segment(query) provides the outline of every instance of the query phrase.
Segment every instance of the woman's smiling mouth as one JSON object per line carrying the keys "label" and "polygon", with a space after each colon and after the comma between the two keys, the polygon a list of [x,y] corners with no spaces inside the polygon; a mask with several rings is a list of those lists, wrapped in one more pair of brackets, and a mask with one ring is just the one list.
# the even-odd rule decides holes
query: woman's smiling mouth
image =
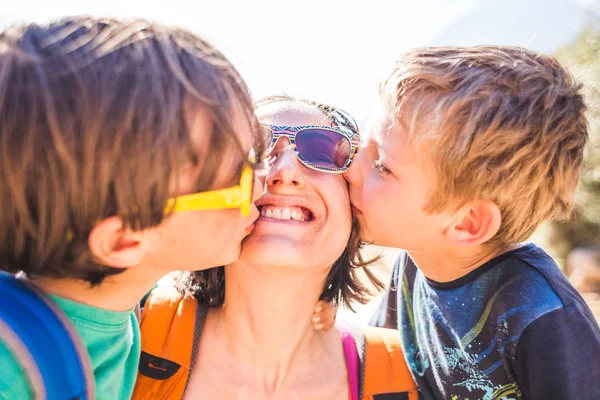
{"label": "woman's smiling mouth", "polygon": [[312,221],[314,218],[313,213],[307,208],[299,206],[268,204],[266,204],[258,207],[260,212],[261,217],[269,218],[279,220],[288,220],[304,222],[307,221]]}

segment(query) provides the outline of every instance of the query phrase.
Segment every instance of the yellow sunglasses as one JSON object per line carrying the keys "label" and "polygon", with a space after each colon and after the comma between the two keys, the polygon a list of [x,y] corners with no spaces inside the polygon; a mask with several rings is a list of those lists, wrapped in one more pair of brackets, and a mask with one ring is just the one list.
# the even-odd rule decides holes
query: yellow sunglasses
{"label": "yellow sunglasses", "polygon": [[[257,159],[252,151],[248,157],[248,161],[243,164],[239,184],[235,186],[223,189],[202,192],[170,198],[165,208],[165,212],[197,211],[201,210],[220,209],[241,208],[241,216],[249,216],[252,200],[254,177],[254,165]],[[66,238],[67,242],[71,242],[76,234],[70,229],[66,232]]]}
{"label": "yellow sunglasses", "polygon": [[247,163],[243,163],[239,184],[235,186],[223,189],[202,192],[179,196],[169,199],[165,211],[170,212],[193,211],[216,209],[222,209],[241,208],[241,216],[249,216],[252,200],[254,177],[254,170],[253,165],[256,160],[254,153],[250,153]]}

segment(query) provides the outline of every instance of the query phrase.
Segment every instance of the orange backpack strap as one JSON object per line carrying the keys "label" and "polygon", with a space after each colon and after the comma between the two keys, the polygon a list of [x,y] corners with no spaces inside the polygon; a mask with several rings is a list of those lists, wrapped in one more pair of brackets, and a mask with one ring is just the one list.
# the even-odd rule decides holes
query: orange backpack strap
{"label": "orange backpack strap", "polygon": [[361,367],[360,374],[362,378],[361,392],[362,400],[376,400],[380,399],[399,400],[403,399],[412,400],[419,400],[418,390],[406,363],[401,346],[400,332],[394,329],[390,329],[362,326],[358,328],[354,326],[352,330],[358,350]]}
{"label": "orange backpack strap", "polygon": [[132,399],[175,399],[180,400],[183,396],[187,382],[195,348],[196,315],[198,310],[198,302],[192,297],[184,297],[175,289],[171,287],[160,287],[153,290],[146,302],[141,317],[141,324],[142,350],[137,378]]}

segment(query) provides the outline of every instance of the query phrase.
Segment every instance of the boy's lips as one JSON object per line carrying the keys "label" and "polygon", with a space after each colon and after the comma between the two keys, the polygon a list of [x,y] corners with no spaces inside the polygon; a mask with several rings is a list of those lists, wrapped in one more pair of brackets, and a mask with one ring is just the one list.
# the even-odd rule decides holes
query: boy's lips
{"label": "boy's lips", "polygon": [[254,230],[256,222],[260,216],[260,214],[257,208],[252,206],[252,210],[251,214],[252,220],[251,218],[252,223],[247,226],[244,231],[247,235],[249,234]]}
{"label": "boy's lips", "polygon": [[357,215],[361,215],[363,214],[361,210],[355,206],[353,205],[350,207],[352,208],[352,212],[356,214]]}

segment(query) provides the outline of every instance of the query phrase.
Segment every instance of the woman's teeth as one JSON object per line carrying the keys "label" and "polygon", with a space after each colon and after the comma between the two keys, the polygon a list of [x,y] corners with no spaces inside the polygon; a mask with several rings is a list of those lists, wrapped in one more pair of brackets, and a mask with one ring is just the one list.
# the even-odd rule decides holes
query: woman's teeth
{"label": "woman's teeth", "polygon": [[281,207],[263,206],[261,210],[261,216],[281,220],[286,220],[305,221],[304,213],[302,211],[299,207]]}

